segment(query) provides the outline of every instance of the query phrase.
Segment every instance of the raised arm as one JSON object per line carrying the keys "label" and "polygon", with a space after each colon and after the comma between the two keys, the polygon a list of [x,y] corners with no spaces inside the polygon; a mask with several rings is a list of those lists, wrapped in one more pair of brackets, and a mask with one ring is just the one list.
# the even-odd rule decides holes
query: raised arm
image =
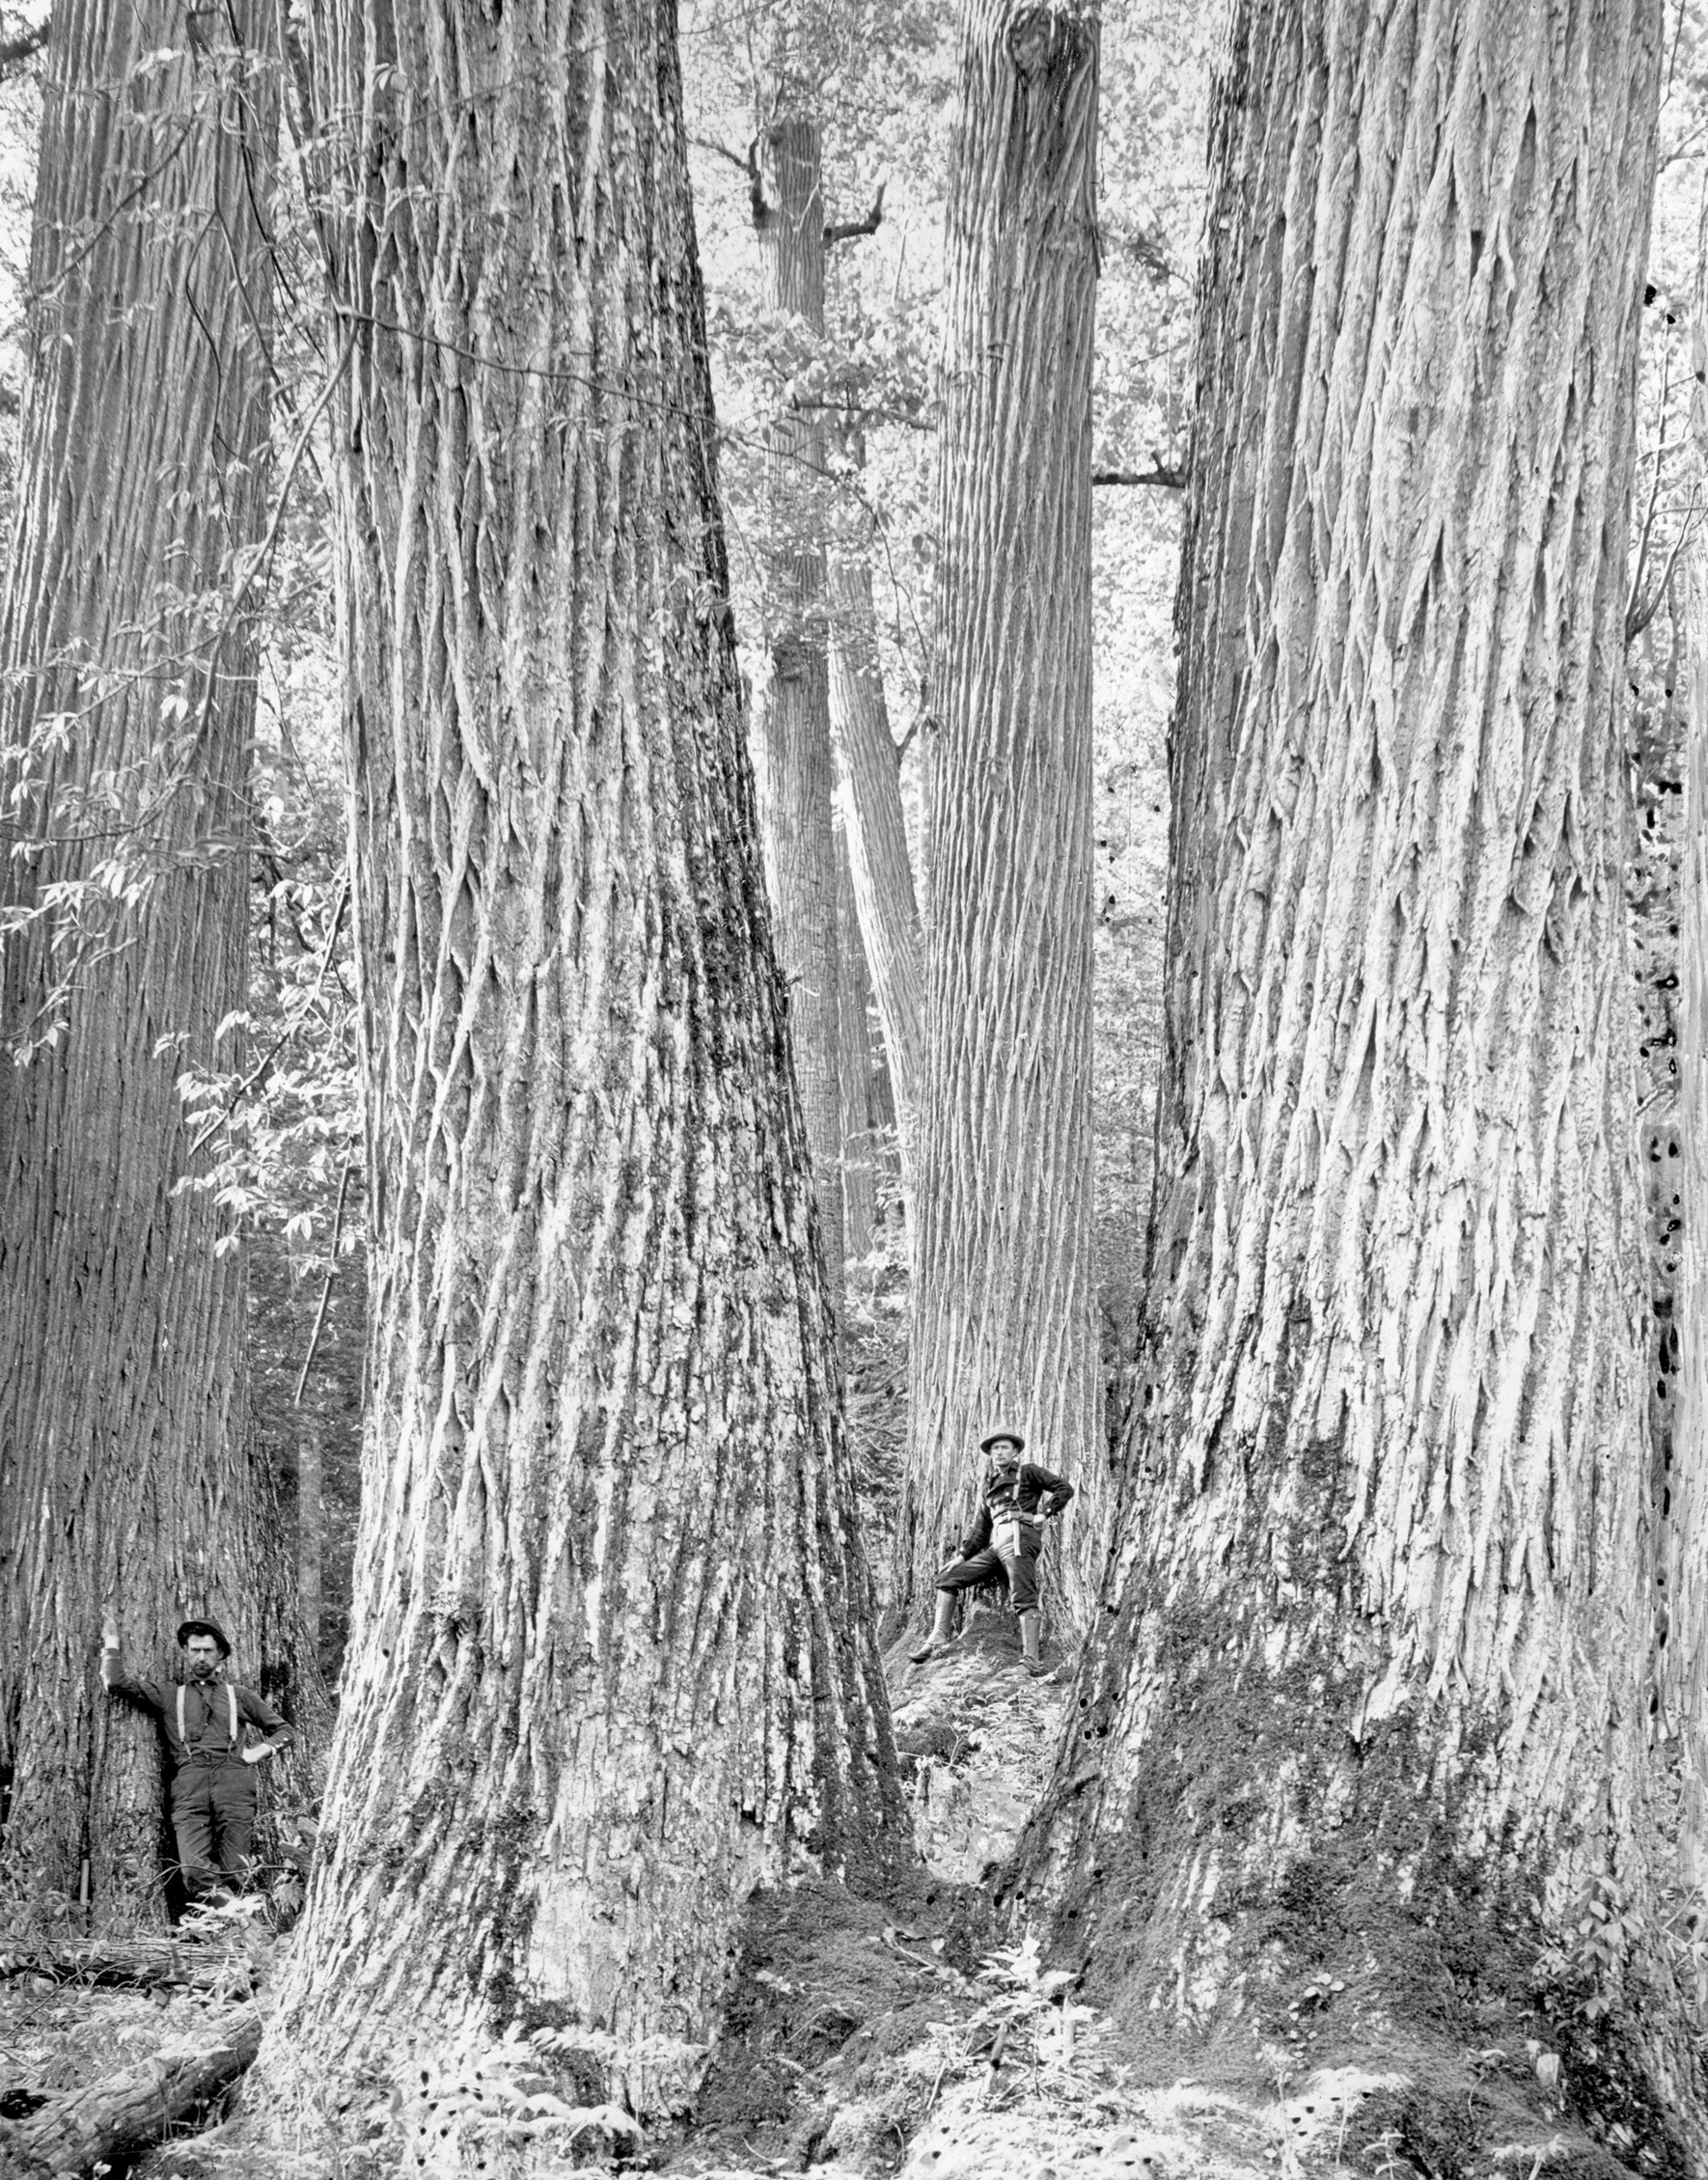
{"label": "raised arm", "polygon": [[158,1710],[162,1707],[159,1691],[153,1683],[137,1678],[124,1671],[118,1624],[114,1613],[109,1610],[103,1620],[99,1669],[104,1688],[110,1696],[123,1696]]}

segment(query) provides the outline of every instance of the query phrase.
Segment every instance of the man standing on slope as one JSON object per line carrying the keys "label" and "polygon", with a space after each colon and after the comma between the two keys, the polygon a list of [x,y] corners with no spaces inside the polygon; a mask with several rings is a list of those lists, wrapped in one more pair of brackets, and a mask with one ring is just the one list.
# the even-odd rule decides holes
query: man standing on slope
{"label": "man standing on slope", "polygon": [[938,1577],[934,1626],[924,1643],[910,1654],[916,1664],[928,1660],[937,1646],[949,1640],[956,1591],[1000,1578],[1006,1580],[1020,1625],[1025,1669],[1033,1675],[1042,1672],[1036,1571],[1045,1522],[1060,1514],[1074,1495],[1074,1487],[1053,1473],[1020,1459],[1025,1442],[1018,1432],[1003,1427],[984,1438],[979,1448],[987,1460],[980,1505],[972,1527],[961,1539],[957,1559]]}
{"label": "man standing on slope", "polygon": [[110,1613],[104,1622],[100,1671],[108,1696],[123,1696],[154,1712],[162,1721],[172,1762],[171,1813],[185,1892],[192,1905],[243,1884],[258,1807],[258,1766],[293,1739],[292,1728],[254,1691],[223,1678],[232,1647],[222,1629],[210,1619],[187,1619],[176,1634],[185,1661],[186,1679],[176,1683],[139,1678],[124,1673],[116,1620]]}

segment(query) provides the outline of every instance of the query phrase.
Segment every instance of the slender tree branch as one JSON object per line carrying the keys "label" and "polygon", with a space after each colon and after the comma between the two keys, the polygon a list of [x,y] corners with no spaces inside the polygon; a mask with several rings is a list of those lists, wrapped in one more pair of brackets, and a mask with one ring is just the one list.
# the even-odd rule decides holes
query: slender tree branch
{"label": "slender tree branch", "polygon": [[[1663,348],[1663,372],[1659,406],[1663,443],[1656,448],[1653,483],[1639,537],[1626,613],[1626,635],[1628,643],[1637,629],[1644,624],[1648,616],[1639,616],[1639,601],[1662,488],[1664,439],[1669,389],[1670,355]],[[1651,288],[1645,293],[1645,302],[1651,299],[1654,291]]]}
{"label": "slender tree branch", "polygon": [[1101,470],[1092,472],[1091,483],[1094,487],[1111,486],[1147,486],[1170,490],[1182,490],[1189,479],[1185,466],[1174,466],[1159,462],[1148,471]]}
{"label": "slender tree branch", "polygon": [[746,178],[750,173],[749,161],[746,156],[730,150],[728,146],[711,139],[692,134],[688,140],[691,146],[710,153],[734,166]]}
{"label": "slender tree branch", "polygon": [[346,1148],[341,1179],[330,1247],[328,1268],[324,1279],[309,1344],[298,1379],[292,1404],[299,1406],[324,1323],[331,1287],[337,1267],[339,1243],[354,1151],[353,1140]]}
{"label": "slender tree branch", "polygon": [[46,45],[51,25],[50,16],[34,28],[26,29],[15,36],[0,40],[0,75],[13,69],[41,51]]}
{"label": "slender tree branch", "polygon": [[1634,599],[1627,615],[1625,634],[1628,644],[1649,624],[1667,591],[1680,555],[1692,532],[1697,513],[1697,491],[1693,485],[1691,498],[1661,578],[1646,605],[1639,608]]}
{"label": "slender tree branch", "polygon": [[826,245],[866,236],[876,233],[881,226],[886,183],[879,181],[871,209],[863,219],[851,222],[826,224],[823,233],[823,239]]}

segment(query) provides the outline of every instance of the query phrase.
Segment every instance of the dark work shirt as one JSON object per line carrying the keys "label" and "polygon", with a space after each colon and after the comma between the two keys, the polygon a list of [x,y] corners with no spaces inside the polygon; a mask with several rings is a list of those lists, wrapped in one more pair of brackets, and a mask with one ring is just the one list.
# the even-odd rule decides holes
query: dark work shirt
{"label": "dark work shirt", "polygon": [[968,1559],[990,1543],[994,1522],[1017,1516],[1037,1517],[1042,1500],[1049,1495],[1052,1504],[1042,1511],[1047,1515],[1060,1511],[1074,1497],[1074,1487],[1053,1473],[1028,1462],[1015,1462],[986,1474],[981,1505],[960,1545],[960,1558]]}
{"label": "dark work shirt", "polygon": [[[206,1759],[234,1754],[230,1726],[229,1682],[184,1683],[184,1739],[178,1732],[179,1683],[128,1675],[110,1661],[106,1683],[109,1694],[124,1697],[155,1712],[162,1722],[174,1769],[179,1768],[194,1755]],[[262,1738],[277,1749],[295,1738],[292,1729],[257,1692],[237,1684],[235,1688],[239,1746]]]}

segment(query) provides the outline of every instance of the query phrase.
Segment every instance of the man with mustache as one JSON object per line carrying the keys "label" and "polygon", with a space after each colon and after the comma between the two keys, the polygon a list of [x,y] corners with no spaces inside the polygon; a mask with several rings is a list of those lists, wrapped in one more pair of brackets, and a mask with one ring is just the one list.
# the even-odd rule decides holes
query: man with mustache
{"label": "man with mustache", "polygon": [[1025,1442],[1017,1431],[1005,1427],[989,1433],[979,1445],[986,1463],[978,1510],[954,1560],[937,1578],[934,1625],[923,1643],[909,1653],[915,1663],[925,1663],[949,1638],[958,1590],[999,1580],[1008,1587],[1020,1626],[1024,1669],[1034,1676],[1042,1672],[1036,1571],[1046,1522],[1060,1514],[1074,1495],[1074,1487],[1056,1474],[1021,1459]]}
{"label": "man with mustache", "polygon": [[154,1712],[163,1725],[172,1765],[171,1814],[186,1898],[193,1905],[243,1886],[258,1801],[258,1767],[294,1738],[291,1727],[253,1690],[224,1678],[232,1645],[217,1622],[186,1618],[176,1631],[186,1668],[182,1681],[169,1682],[135,1677],[123,1670],[117,1621],[110,1613],[104,1621],[100,1674],[109,1695],[124,1697]]}

